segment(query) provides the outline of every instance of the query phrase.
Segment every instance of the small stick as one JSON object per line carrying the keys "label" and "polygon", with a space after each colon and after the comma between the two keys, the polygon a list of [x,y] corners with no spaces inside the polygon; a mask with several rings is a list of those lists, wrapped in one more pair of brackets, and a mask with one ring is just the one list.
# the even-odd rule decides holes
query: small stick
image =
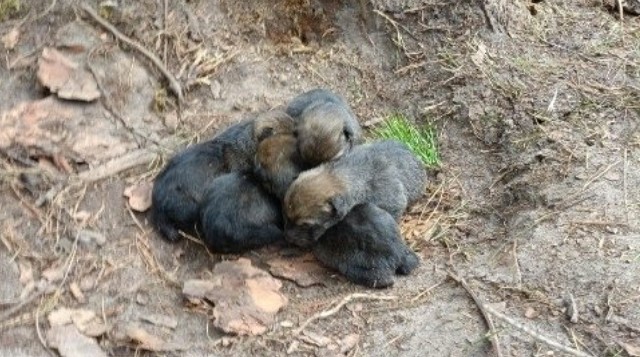
{"label": "small stick", "polygon": [[627,181],[627,171],[628,169],[627,150],[625,147],[623,154],[623,187],[624,193],[623,200],[625,208],[626,223],[630,223],[629,216],[628,196]]}
{"label": "small stick", "polygon": [[25,306],[29,304],[48,291],[44,289],[40,289],[14,306],[4,311],[0,315],[0,322],[3,322],[14,314],[20,310]]}
{"label": "small stick", "polygon": [[487,312],[486,307],[480,300],[478,296],[473,292],[467,283],[464,278],[458,276],[451,272],[447,272],[448,276],[455,281],[461,285],[467,292],[471,297],[477,306],[481,313],[489,329],[489,333],[491,336],[490,340],[493,348],[497,357],[502,357],[500,346],[497,336],[495,326],[490,316]]}
{"label": "small stick", "polygon": [[350,302],[354,300],[394,300],[398,298],[394,296],[375,295],[362,293],[355,293],[345,297],[337,304],[332,308],[328,310],[322,311],[313,315],[303,323],[298,328],[293,331],[293,335],[296,336],[300,334],[308,325],[317,320],[323,319],[333,315],[340,311],[340,309]]}
{"label": "small stick", "polygon": [[163,36],[163,59],[165,67],[167,65],[168,43],[167,31],[168,11],[168,0],[164,0],[164,18],[163,23],[164,27]]}
{"label": "small stick", "polygon": [[584,190],[588,187],[595,181],[604,175],[612,168],[621,162],[618,160],[613,163],[609,165],[599,173],[592,177],[588,182],[584,184],[583,189]]}
{"label": "small stick", "polygon": [[107,21],[100,16],[87,4],[82,4],[81,8],[90,15],[93,19],[110,32],[117,38],[122,41],[135,48],[151,61],[162,73],[169,82],[169,86],[172,91],[178,98],[179,103],[183,103],[184,100],[181,86],[172,74],[165,67],[160,59],[141,45],[123,34]]}
{"label": "small stick", "polygon": [[594,357],[591,355],[586,353],[563,345],[547,337],[541,335],[528,327],[521,324],[507,316],[497,311],[488,305],[484,305],[484,309],[501,320],[511,325],[517,329],[529,335],[540,342],[544,343],[561,351],[578,357]]}
{"label": "small stick", "polygon": [[619,11],[619,18],[622,23],[624,20],[624,12],[622,2],[622,0],[617,0]]}

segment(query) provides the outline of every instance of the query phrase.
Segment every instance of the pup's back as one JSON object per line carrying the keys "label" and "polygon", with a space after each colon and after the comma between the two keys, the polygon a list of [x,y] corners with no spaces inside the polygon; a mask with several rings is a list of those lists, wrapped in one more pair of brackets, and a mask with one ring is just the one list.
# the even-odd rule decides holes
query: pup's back
{"label": "pup's back", "polygon": [[200,228],[203,241],[215,251],[223,253],[235,253],[259,247],[283,239],[282,229],[283,225],[280,205],[277,199],[266,192],[259,184],[252,175],[235,172],[223,175],[210,182],[200,206]]}
{"label": "pup's back", "polygon": [[366,180],[371,190],[387,195],[395,195],[399,192],[387,192],[386,185],[389,181],[396,179],[402,183],[409,204],[421,197],[426,181],[426,171],[421,161],[405,144],[394,140],[385,140],[356,146],[351,153],[332,163],[328,164],[329,170],[334,170],[339,176],[344,177],[351,181],[359,181]]}
{"label": "pup's back", "polygon": [[313,248],[314,255],[325,265],[337,270],[352,282],[370,287],[381,288],[393,285],[393,274],[409,274],[419,263],[418,257],[407,247],[402,239],[396,222],[390,214],[374,205],[370,204],[362,204],[354,207],[344,219],[329,229],[320,239]]}

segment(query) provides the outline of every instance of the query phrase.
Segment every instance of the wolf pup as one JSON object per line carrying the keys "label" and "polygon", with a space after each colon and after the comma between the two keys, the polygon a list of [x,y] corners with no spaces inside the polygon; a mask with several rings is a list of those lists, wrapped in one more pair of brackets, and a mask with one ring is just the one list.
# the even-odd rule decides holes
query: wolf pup
{"label": "wolf pup", "polygon": [[394,284],[394,274],[407,275],[419,265],[419,257],[403,242],[397,223],[390,214],[374,205],[366,203],[355,206],[341,221],[327,230],[313,247],[313,252],[317,259],[327,267],[337,270],[351,282],[373,288],[385,288]]}
{"label": "wolf pup", "polygon": [[281,122],[279,133],[270,136],[259,142],[256,152],[255,161],[255,174],[265,189],[282,201],[291,183],[301,172],[307,168],[302,159],[299,153],[297,145],[297,139],[294,134],[295,130],[295,121],[289,116],[285,114],[279,118]]}
{"label": "wolf pup", "polygon": [[304,161],[311,166],[316,166],[320,164],[337,158],[349,151],[353,146],[362,143],[362,130],[354,114],[345,100],[336,94],[326,89],[318,88],[306,92],[294,98],[285,111],[297,121],[297,134],[299,151]]}
{"label": "wolf pup", "polygon": [[266,112],[254,118],[246,119],[231,126],[211,139],[189,147],[175,155],[162,170],[155,180],[152,192],[152,199],[151,220],[157,231],[166,239],[174,242],[180,238],[179,229],[192,234],[195,230],[195,225],[198,219],[198,208],[208,183],[221,174],[252,169],[255,155],[257,142],[279,131],[279,117],[286,114],[278,110]]}
{"label": "wolf pup", "polygon": [[235,172],[220,176],[209,183],[200,207],[200,220],[199,229],[203,242],[215,252],[224,253],[238,253],[283,240],[283,225],[280,202],[261,187],[257,179],[250,173],[241,173]]}
{"label": "wolf pup", "polygon": [[408,205],[421,197],[426,181],[426,172],[422,163],[405,144],[391,139],[357,146],[348,154],[338,160],[324,164],[300,174],[287,191],[283,205],[285,220],[285,237],[289,242],[303,247],[313,244],[329,228],[342,220],[354,206],[364,203],[372,203],[390,213],[398,221]]}

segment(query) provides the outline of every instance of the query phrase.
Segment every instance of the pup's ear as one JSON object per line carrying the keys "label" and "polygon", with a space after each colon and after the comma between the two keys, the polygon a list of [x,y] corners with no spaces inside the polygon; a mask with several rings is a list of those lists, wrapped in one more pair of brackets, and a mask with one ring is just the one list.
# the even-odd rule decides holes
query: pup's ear
{"label": "pup's ear", "polygon": [[270,126],[263,126],[256,128],[254,135],[256,138],[257,142],[261,142],[265,139],[272,136],[274,133],[274,128]]}

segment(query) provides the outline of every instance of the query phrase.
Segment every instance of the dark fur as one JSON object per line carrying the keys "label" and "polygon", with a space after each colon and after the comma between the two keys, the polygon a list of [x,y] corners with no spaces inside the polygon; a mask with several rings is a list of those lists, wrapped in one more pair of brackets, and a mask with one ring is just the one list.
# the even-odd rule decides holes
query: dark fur
{"label": "dark fur", "polygon": [[175,241],[180,238],[179,229],[188,233],[194,233],[196,223],[198,219],[198,208],[208,183],[219,175],[230,172],[252,170],[256,149],[256,142],[279,132],[278,119],[281,115],[287,115],[280,111],[270,111],[253,118],[244,120],[231,126],[210,140],[189,147],[175,155],[168,163],[155,180],[152,195],[151,219],[154,226],[164,238],[170,241]]}
{"label": "dark fur", "polygon": [[426,181],[426,172],[422,163],[410,150],[406,145],[397,141],[388,140],[357,146],[348,154],[336,161],[330,162],[302,173],[291,185],[285,196],[284,205],[286,240],[300,246],[309,246],[319,239],[324,232],[344,218],[354,206],[364,203],[372,203],[385,210],[397,221],[404,212],[407,206],[421,197]]}
{"label": "dark fur", "polygon": [[200,208],[200,230],[201,236],[206,245],[216,252],[225,253],[239,253],[251,249],[260,247],[283,239],[281,207],[279,201],[274,197],[266,192],[252,174],[232,173],[223,175],[210,182]]}
{"label": "dark fur", "polygon": [[298,148],[301,156],[307,164],[314,166],[335,159],[348,152],[353,146],[362,142],[362,130],[352,110],[343,98],[328,90],[320,88],[308,91],[294,98],[287,107],[286,112],[297,121]]}
{"label": "dark fur", "polygon": [[354,207],[339,223],[328,229],[314,246],[313,251],[317,259],[327,266],[340,272],[351,282],[374,288],[384,288],[394,284],[394,274],[407,275],[419,265],[419,259],[416,254],[407,247],[402,238],[396,222],[390,214],[374,205],[370,204],[362,204]]}

